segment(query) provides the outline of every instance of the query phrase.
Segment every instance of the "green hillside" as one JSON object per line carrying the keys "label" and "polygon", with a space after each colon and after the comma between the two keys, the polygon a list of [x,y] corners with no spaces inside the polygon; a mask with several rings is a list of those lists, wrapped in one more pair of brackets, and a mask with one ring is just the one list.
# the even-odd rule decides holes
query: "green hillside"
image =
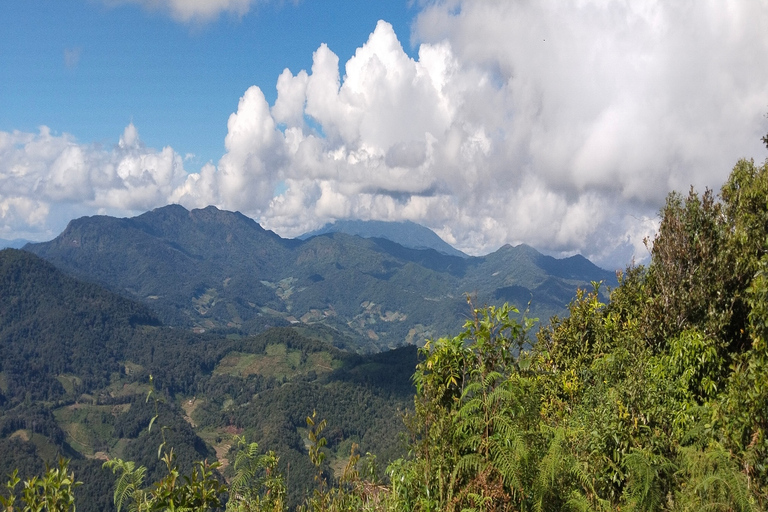
{"label": "green hillside", "polygon": [[143,302],[167,324],[198,329],[231,328],[244,333],[257,333],[270,326],[323,324],[347,335],[358,352],[374,352],[407,344],[423,344],[425,340],[454,330],[467,309],[466,296],[471,295],[476,304],[499,304],[508,300],[523,310],[530,301],[530,315],[546,320],[553,315],[561,315],[578,288],[589,287],[592,280],[615,285],[615,274],[600,269],[579,256],[561,260],[547,257],[526,246],[506,246],[485,257],[450,256],[431,249],[410,249],[383,238],[366,239],[341,233],[326,234],[302,241],[283,239],[243,215],[211,208],[190,211],[173,204],[130,219],[92,217],[75,220],[54,241],[24,247],[78,278],[94,281],[116,292]]}
{"label": "green hillside", "polygon": [[[409,379],[417,360],[414,347],[365,357],[335,348],[352,342],[328,328],[274,328],[254,337],[217,333],[195,334],[187,330],[163,327],[146,307],[94,285],[75,280],[29,252],[7,249],[0,253],[0,476],[20,467],[23,478],[40,472],[44,461],[52,463],[59,454],[72,459],[71,465],[85,485],[78,490],[78,510],[110,510],[114,476],[100,467],[106,458],[124,457],[148,467],[148,478],[158,479],[164,470],[156,454],[163,441],[174,448],[181,469],[188,472],[196,459],[222,460],[228,476],[229,452],[237,433],[279,452],[281,471],[290,467],[289,497],[294,504],[314,480],[302,437],[305,417],[316,409],[335,426],[327,448],[332,465],[353,442],[387,461],[402,455],[398,432],[403,430],[400,412],[412,406],[413,388]],[[158,402],[147,401],[151,375]],[[153,431],[146,430],[153,415],[159,415]]]}

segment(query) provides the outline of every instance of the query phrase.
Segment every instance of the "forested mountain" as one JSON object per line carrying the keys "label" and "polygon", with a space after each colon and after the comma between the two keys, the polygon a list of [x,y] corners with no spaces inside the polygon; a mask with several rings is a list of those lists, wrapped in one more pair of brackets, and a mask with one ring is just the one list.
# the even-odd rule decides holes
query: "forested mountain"
{"label": "forested mountain", "polygon": [[317,236],[332,233],[343,233],[364,238],[382,238],[412,249],[433,249],[439,253],[451,256],[467,257],[467,255],[448,244],[430,229],[410,221],[397,222],[350,220],[337,220],[336,222],[327,224],[321,228],[297,237],[302,240]]}
{"label": "forested mountain", "polygon": [[592,280],[615,285],[615,274],[600,269],[579,256],[561,260],[545,256],[526,246],[506,246],[487,256],[468,258],[443,254],[432,249],[412,249],[383,238],[366,239],[337,232],[303,240],[283,239],[242,215],[210,207],[189,211],[175,204],[126,219],[98,216],[73,220],[63,233],[51,242],[28,245],[24,247],[78,278],[94,281],[146,304],[167,324],[202,329],[230,326],[248,334],[262,331],[266,326],[324,324],[348,335],[357,351],[370,352],[423,341],[453,330],[466,311],[466,295],[473,295],[475,304],[514,302],[522,311],[530,301],[530,315],[544,319],[563,312],[578,287],[587,287]]}
{"label": "forested mountain", "polygon": [[65,275],[50,264],[25,251],[7,249],[0,252],[0,339],[2,355],[0,362],[0,375],[2,383],[0,400],[14,405],[26,399],[47,400],[59,398],[65,394],[64,386],[56,377],[77,371],[81,387],[91,389],[108,385],[110,373],[121,371],[119,361],[125,358],[125,351],[134,349],[124,342],[133,339],[141,326],[156,326],[160,323],[146,307],[113,294],[93,284],[80,282]]}
{"label": "forested mountain", "polygon": [[[354,441],[386,462],[402,454],[398,434],[403,428],[400,412],[412,406],[413,388],[409,380],[416,363],[416,350],[412,347],[365,357],[333,347],[350,343],[328,327],[274,328],[254,337],[212,332],[201,334],[163,326],[147,307],[92,284],[75,280],[30,252],[8,249],[0,251],[0,475],[6,476],[14,468],[21,468],[23,478],[41,471],[44,461],[54,463],[57,453],[73,459],[71,465],[86,486],[79,489],[78,510],[110,510],[114,475],[101,467],[104,458],[124,457],[150,468],[147,477],[157,479],[163,468],[156,455],[162,442],[173,447],[182,471],[189,471],[194,460],[226,461],[236,433],[276,450],[281,458],[279,470],[290,468],[289,498],[293,504],[313,482],[312,466],[306,455],[301,434],[305,418],[315,410],[334,423],[328,443],[330,469]],[[151,377],[158,403],[147,401]],[[146,429],[154,415],[157,427],[150,432]]]}

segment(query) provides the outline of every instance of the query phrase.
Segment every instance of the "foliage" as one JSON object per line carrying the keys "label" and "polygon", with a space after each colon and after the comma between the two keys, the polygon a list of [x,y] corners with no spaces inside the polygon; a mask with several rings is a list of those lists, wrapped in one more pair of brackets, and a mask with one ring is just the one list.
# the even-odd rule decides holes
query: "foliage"
{"label": "foliage", "polygon": [[[68,471],[68,461],[60,459],[57,467],[47,467],[42,477],[33,476],[23,482],[20,499],[16,498],[15,489],[20,480],[15,470],[6,484],[9,495],[5,496],[0,495],[0,503],[3,511],[11,512],[18,510],[25,512],[62,512],[75,511],[74,489],[81,484],[75,481],[73,473]],[[16,505],[17,501],[25,506]]]}
{"label": "foliage", "polygon": [[741,160],[717,197],[710,190],[699,196],[692,190],[685,199],[672,193],[664,207],[659,232],[651,245],[651,265],[627,269],[605,302],[597,282],[591,291],[579,291],[564,319],[556,318],[538,333],[538,342],[527,352],[515,336],[525,328],[510,329],[505,310],[491,307],[478,311],[460,336],[428,343],[414,377],[417,389],[415,414],[408,419],[412,434],[411,457],[389,465],[392,495],[402,510],[763,510],[768,504],[768,476],[765,465],[768,389],[768,166]]}
{"label": "foliage", "polygon": [[747,475],[740,471],[733,456],[716,443],[704,450],[689,447],[681,448],[680,468],[675,476],[682,482],[672,510],[690,511],[700,510],[755,511],[761,509],[756,506],[755,497],[751,491]]}
{"label": "foliage", "polygon": [[278,512],[284,510],[286,497],[286,489],[282,476],[277,470],[278,457],[271,451],[265,454],[260,454],[257,443],[247,443],[243,437],[236,438],[238,449],[234,465],[236,473],[230,482],[229,495],[229,500],[227,504],[227,511],[240,512],[253,512],[257,511],[272,512]]}
{"label": "foliage", "polygon": [[540,391],[534,381],[527,378],[531,371],[529,354],[523,350],[526,330],[533,321],[521,323],[516,320],[517,308],[506,305],[473,310],[473,317],[465,323],[465,331],[456,337],[428,342],[421,351],[424,360],[418,365],[414,378],[417,389],[414,416],[409,419],[414,438],[412,459],[390,466],[390,477],[393,482],[394,495],[409,502],[406,508],[416,510],[433,510],[494,509],[531,504],[531,495],[525,491],[534,483],[530,467],[540,449],[542,434],[531,429],[536,424],[527,405],[537,402]]}
{"label": "foliage", "polygon": [[385,506],[387,495],[387,490],[378,484],[376,475],[375,458],[369,458],[369,464],[367,470],[367,481],[361,478],[358,468],[360,461],[360,455],[355,452],[359,445],[353,443],[348,461],[342,474],[338,479],[336,486],[329,484],[329,479],[323,464],[325,457],[323,450],[327,443],[325,438],[320,436],[327,424],[326,420],[318,420],[317,412],[313,411],[313,415],[306,418],[308,429],[309,457],[316,469],[315,479],[320,484],[297,510],[301,512],[320,512],[367,511],[380,510]]}
{"label": "foliage", "polygon": [[175,458],[172,449],[162,455],[162,460],[167,469],[167,475],[157,482],[150,488],[142,488],[146,469],[142,466],[136,467],[134,463],[116,459],[105,462],[105,467],[111,469],[118,477],[114,495],[114,501],[118,512],[125,506],[129,512],[180,510],[214,510],[221,507],[220,497],[223,491],[221,484],[214,474],[214,470],[219,467],[219,463],[198,462],[190,475],[181,475],[175,463]]}

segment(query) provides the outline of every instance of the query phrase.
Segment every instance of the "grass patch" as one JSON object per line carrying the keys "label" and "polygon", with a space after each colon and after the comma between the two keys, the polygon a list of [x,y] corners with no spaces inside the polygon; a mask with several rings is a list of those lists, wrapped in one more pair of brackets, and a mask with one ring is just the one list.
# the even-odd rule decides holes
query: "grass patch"
{"label": "grass patch", "polygon": [[234,438],[234,434],[230,431],[224,428],[207,428],[197,431],[197,435],[213,448],[215,451],[218,462],[221,464],[221,470],[223,473],[229,464],[227,457],[230,449],[235,443]]}
{"label": "grass patch", "polygon": [[192,416],[196,409],[202,404],[203,400],[195,397],[191,398],[182,398],[180,402],[181,407],[185,413],[184,419],[194,428],[196,427],[196,423],[193,419]]}
{"label": "grass patch", "polygon": [[21,429],[12,433],[9,437],[11,439],[19,439],[23,441],[27,442],[30,440],[30,436],[31,434],[29,430]]}
{"label": "grass patch", "polygon": [[123,370],[127,376],[128,375],[134,374],[144,370],[144,366],[128,361],[123,362],[124,368]]}
{"label": "grass patch", "polygon": [[344,363],[340,360],[334,359],[329,352],[323,351],[309,354],[307,358],[307,365],[311,371],[312,370],[319,374],[333,371],[342,367]]}
{"label": "grass patch", "polygon": [[[343,476],[352,454],[352,447],[354,443],[359,444],[359,439],[355,438],[347,438],[340,442],[336,448],[336,452],[332,454],[332,459],[330,463],[330,466],[333,472],[334,477],[339,478]],[[359,445],[355,453],[359,455]]]}
{"label": "grass patch", "polygon": [[243,353],[239,352],[231,352],[221,359],[213,372],[215,374],[223,374],[235,376],[246,376],[252,373],[258,373],[256,372],[248,372],[249,367],[253,364],[258,356],[254,354]]}
{"label": "grass patch", "polygon": [[125,438],[121,438],[112,446],[111,453],[113,457],[123,458],[125,450],[130,440]]}
{"label": "grass patch", "polygon": [[218,291],[214,288],[208,288],[205,292],[198,297],[192,299],[193,307],[200,315],[205,315],[209,310],[215,306],[218,300]]}
{"label": "grass patch", "polygon": [[284,344],[270,344],[266,346],[265,352],[267,356],[278,358],[287,356],[287,346]]}
{"label": "grass patch", "polygon": [[306,354],[298,350],[289,350],[285,344],[271,344],[266,346],[265,354],[253,354],[238,352],[231,352],[222,359],[214,370],[214,373],[245,377],[252,374],[257,374],[269,377],[290,379],[293,377],[313,371],[319,374],[330,372],[341,367],[343,363],[339,360],[334,359],[328,351],[315,352]]}
{"label": "grass patch", "polygon": [[119,397],[137,395],[145,395],[150,391],[150,386],[147,384],[136,382],[128,382],[119,379],[112,382],[105,390],[111,397]]}
{"label": "grass patch", "polygon": [[75,375],[66,374],[62,374],[55,377],[61,384],[65,391],[69,395],[74,395],[75,391],[75,388],[81,385],[82,381],[79,377]]}
{"label": "grass patch", "polygon": [[65,434],[67,443],[75,450],[87,457],[93,457],[97,451],[107,451],[114,444],[113,433],[113,427],[115,414],[119,413],[121,409],[111,405],[103,405],[99,406],[80,404],[76,404],[53,410],[57,422]]}

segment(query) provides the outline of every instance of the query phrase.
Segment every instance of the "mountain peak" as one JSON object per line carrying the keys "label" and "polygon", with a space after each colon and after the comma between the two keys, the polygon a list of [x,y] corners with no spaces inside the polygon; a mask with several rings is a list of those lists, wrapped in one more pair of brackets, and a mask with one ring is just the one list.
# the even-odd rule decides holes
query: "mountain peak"
{"label": "mountain peak", "polygon": [[466,254],[449,245],[430,229],[411,221],[343,220],[338,220],[333,223],[329,223],[317,230],[302,235],[298,238],[304,240],[313,237],[333,233],[342,233],[363,238],[383,238],[411,249],[433,249],[442,254],[467,258]]}

